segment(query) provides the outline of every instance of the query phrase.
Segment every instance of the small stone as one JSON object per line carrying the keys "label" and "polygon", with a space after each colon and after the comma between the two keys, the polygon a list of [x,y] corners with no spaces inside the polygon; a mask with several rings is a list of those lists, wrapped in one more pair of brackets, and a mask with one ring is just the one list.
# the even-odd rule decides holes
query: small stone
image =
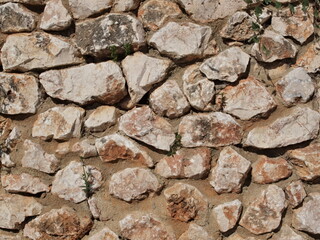
{"label": "small stone", "polygon": [[87,120],[85,121],[84,126],[89,130],[93,132],[101,132],[112,126],[116,123],[117,119],[117,110],[115,107],[111,106],[101,106],[97,108],[89,115],[89,116]]}
{"label": "small stone", "polygon": [[[45,4],[47,0],[14,0],[14,2],[27,4],[30,5],[43,5]],[[12,0],[0,0],[0,4],[10,2],[12,2]]]}
{"label": "small stone", "polygon": [[34,30],[37,24],[37,14],[29,10],[22,5],[18,3],[13,3],[9,2],[0,6],[0,32],[7,33],[21,32],[28,31],[28,32]]}
{"label": "small stone", "polygon": [[262,149],[266,149],[283,147],[313,139],[318,136],[320,120],[320,115],[318,112],[314,111],[307,107],[296,107],[282,113],[281,113],[280,117],[260,127],[256,127],[251,130],[246,137],[243,142],[244,146],[251,146]]}
{"label": "small stone", "polygon": [[120,240],[120,239],[117,234],[116,234],[107,227],[104,227],[104,228],[100,230],[94,234],[90,236],[89,236],[88,240]]}
{"label": "small stone", "polygon": [[0,73],[0,113],[12,115],[18,114],[22,114],[35,113],[40,101],[40,91],[38,85],[38,79],[30,75],[20,74]]}
{"label": "small stone", "polygon": [[97,139],[95,144],[100,158],[103,162],[109,162],[119,160],[133,160],[148,166],[148,167],[152,167],[154,165],[153,160],[148,154],[148,153],[139,148],[135,142],[128,138],[116,133],[117,134],[108,135],[101,138]]}
{"label": "small stone", "polygon": [[252,164],[252,176],[253,182],[261,184],[267,184],[276,182],[282,179],[285,179],[292,175],[292,168],[285,159],[281,158],[269,158],[265,156],[260,156],[259,159]]}
{"label": "small stone", "polygon": [[84,19],[88,17],[101,12],[112,7],[113,0],[93,0],[89,1],[85,0],[69,0],[69,2],[70,8],[75,19]]}
{"label": "small stone", "polygon": [[27,139],[27,140],[24,141],[24,146],[25,150],[24,155],[21,161],[22,165],[22,167],[27,167],[35,169],[49,174],[54,173],[60,168],[60,160],[57,159],[53,154],[49,154],[44,151],[40,145],[31,141]]}
{"label": "small stone", "polygon": [[165,116],[169,118],[175,118],[180,117],[187,113],[190,109],[190,106],[186,97],[185,97],[176,80],[167,80],[166,82],[156,89],[150,94],[149,101],[150,106],[156,114],[161,116]]}
{"label": "small stone", "polygon": [[119,222],[120,227],[121,231],[121,235],[126,238],[132,240],[175,240],[175,236],[172,231],[168,229],[165,225],[154,216],[150,214],[145,214],[138,212],[140,213],[129,214]]}
{"label": "small stone", "polygon": [[251,162],[246,159],[230,147],[225,147],[220,153],[220,155],[216,165],[212,170],[210,179],[210,183],[215,190],[218,194],[231,192],[240,193],[243,185],[248,174],[251,168]]}
{"label": "small stone", "polygon": [[71,147],[70,142],[63,142],[58,144],[56,149],[55,152],[56,154],[61,155],[61,156],[66,155],[70,152],[71,152]]}
{"label": "small stone", "polygon": [[129,202],[133,200],[141,200],[147,197],[151,193],[156,192],[161,189],[161,185],[156,177],[150,170],[141,168],[127,168],[112,175],[109,185],[109,193],[115,197],[125,201]]}
{"label": "small stone", "polygon": [[0,156],[1,161],[1,165],[6,167],[9,168],[14,167],[16,165],[11,159],[10,155],[5,153],[2,153]]}
{"label": "small stone", "polygon": [[315,91],[315,87],[311,77],[307,73],[307,72],[304,68],[300,67],[291,71],[280,80],[276,84],[276,89],[286,105],[289,106],[293,105],[297,103],[305,103],[311,98]]}
{"label": "small stone", "polygon": [[69,207],[63,207],[59,209],[53,209],[46,213],[34,219],[27,223],[23,231],[24,236],[29,238],[33,240],[40,240],[44,239],[57,240],[61,239],[76,240],[81,239],[91,228],[93,224],[89,217],[80,217],[76,212],[76,211]]}
{"label": "small stone", "polygon": [[65,6],[63,5],[62,0],[49,0],[46,5],[44,11],[43,15],[41,19],[40,28],[44,30],[53,31],[61,31],[66,29],[70,26],[72,22],[72,18]]}
{"label": "small stone", "polygon": [[202,63],[200,67],[200,71],[204,73],[208,79],[215,80],[231,82],[237,81],[239,77],[243,75],[246,71],[248,65],[250,61],[250,57],[247,53],[243,52],[241,48],[237,47],[231,47],[220,53],[216,56],[210,58],[206,60]]}
{"label": "small stone", "polygon": [[209,148],[194,148],[192,149],[182,149],[176,152],[173,156],[167,157],[162,158],[157,165],[154,171],[161,176],[167,178],[183,178],[200,179],[207,176],[210,170],[211,152]]}
{"label": "small stone", "polygon": [[5,146],[12,151],[14,149],[21,138],[21,134],[20,130],[16,127],[14,127],[11,131],[6,140],[5,141]]}
{"label": "small stone", "polygon": [[44,112],[39,114],[38,117],[34,123],[32,130],[32,137],[39,137],[45,140],[53,139],[60,140],[68,140],[73,137],[81,137],[81,127],[82,119],[85,113],[85,110],[79,107],[54,107]]}
{"label": "small stone", "polygon": [[187,231],[185,232],[180,236],[178,240],[213,240],[213,238],[211,238],[204,228],[194,223],[190,223]]}
{"label": "small stone", "polygon": [[[100,171],[96,168],[92,166],[88,165],[83,165],[81,162],[71,161],[66,167],[57,172],[52,183],[52,187],[51,192],[61,198],[72,201],[75,203],[79,203],[87,199],[86,194],[82,187],[86,184],[85,181],[87,181],[90,185],[90,189],[93,191],[99,188],[102,184],[102,175]],[[83,174],[87,174],[87,180],[83,179]]]}
{"label": "small stone", "polygon": [[37,216],[41,213],[43,206],[34,199],[36,198],[27,197],[13,194],[9,195],[10,194],[5,195],[1,194],[0,197],[0,227],[7,229],[19,229],[20,224],[24,222],[27,217]]}
{"label": "small stone", "polygon": [[43,183],[39,178],[34,177],[31,175],[24,173],[15,175],[17,174],[2,175],[1,178],[2,187],[7,191],[11,193],[25,193],[36,194],[42,192],[49,192],[49,189],[50,190],[48,185]]}
{"label": "small stone", "polygon": [[183,117],[179,125],[179,133],[181,136],[181,142],[184,147],[199,147],[197,146],[216,147],[225,146],[240,143],[242,138],[242,127],[229,115],[224,113],[218,112],[212,112],[210,113],[202,113],[190,115]]}
{"label": "small stone", "polygon": [[134,10],[138,8],[140,4],[141,0],[115,0],[113,4],[113,9],[112,7],[113,12],[125,12]]}
{"label": "small stone", "polygon": [[282,226],[279,232],[274,235],[273,236],[270,240],[305,240],[307,239],[298,234],[291,228],[287,225],[283,225],[285,226]]}
{"label": "small stone", "polygon": [[96,219],[100,220],[101,214],[101,210],[99,208],[97,202],[98,204],[98,199],[94,196],[91,197],[87,200],[88,204],[88,206],[92,215],[94,219]]}
{"label": "small stone", "polygon": [[294,208],[301,204],[304,199],[307,195],[302,182],[299,179],[298,181],[294,181],[287,185],[285,189],[286,196],[289,202],[292,206]]}
{"label": "small stone", "polygon": [[302,207],[299,208],[293,211],[292,224],[293,227],[298,230],[307,232],[313,234],[320,234],[319,215],[320,217],[320,193],[318,192],[313,192],[308,195],[307,201],[305,200]]}
{"label": "small stone", "polygon": [[201,219],[205,218],[208,210],[208,202],[204,195],[196,188],[192,185],[181,183],[177,183],[172,186],[164,190],[164,195],[167,201],[167,209],[171,217],[175,219],[183,222],[187,222],[194,219]]}
{"label": "small stone", "polygon": [[213,213],[215,217],[219,227],[220,232],[226,232],[231,229],[234,228],[238,221],[240,217],[240,215],[242,211],[242,204],[237,198],[236,200],[218,205],[213,209]]}
{"label": "small stone", "polygon": [[72,152],[78,153],[80,157],[85,158],[95,157],[98,156],[97,150],[95,146],[94,142],[90,141],[89,139],[85,139],[85,140],[80,141],[76,143],[72,146]]}
{"label": "small stone", "polygon": [[266,189],[261,192],[260,196],[255,199],[248,207],[245,212],[240,221],[240,225],[256,235],[270,232],[279,227],[282,218],[282,214],[286,207],[285,195],[282,189],[275,185],[269,185]]}
{"label": "small stone", "polygon": [[314,43],[310,44],[305,52],[298,56],[296,63],[296,66],[304,67],[305,70],[309,73],[315,73],[319,71],[320,71],[320,44],[318,43]]}
{"label": "small stone", "polygon": [[135,108],[127,112],[120,117],[120,121],[119,130],[123,131],[128,136],[152,146],[158,149],[163,150],[169,151],[171,146],[175,140],[175,135],[172,126],[165,119],[158,116],[147,106],[144,106],[139,108]]}

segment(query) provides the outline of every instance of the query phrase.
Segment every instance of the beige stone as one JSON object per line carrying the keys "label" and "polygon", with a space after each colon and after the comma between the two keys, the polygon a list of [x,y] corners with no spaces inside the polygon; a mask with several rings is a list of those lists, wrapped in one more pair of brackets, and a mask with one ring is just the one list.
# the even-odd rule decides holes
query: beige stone
{"label": "beige stone", "polygon": [[299,180],[298,181],[294,181],[287,185],[285,189],[286,196],[288,200],[288,201],[292,206],[294,208],[300,205],[303,201],[307,194],[304,187],[303,183]]}
{"label": "beige stone", "polygon": [[134,10],[138,8],[141,1],[142,0],[114,0],[112,11],[115,12],[125,12]]}
{"label": "beige stone", "polygon": [[188,228],[186,232],[185,232],[180,236],[178,240],[213,240],[213,238],[209,236],[209,235],[206,230],[202,227],[194,223],[190,223]]}
{"label": "beige stone", "polygon": [[97,108],[92,112],[84,123],[84,126],[88,129],[93,132],[100,132],[105,130],[109,127],[113,126],[117,121],[117,112],[118,112],[116,108],[112,106],[101,106]]}
{"label": "beige stone", "polygon": [[68,0],[74,18],[79,19],[84,19],[92,15],[96,14],[112,7],[113,0],[93,0],[89,1],[85,0]]}

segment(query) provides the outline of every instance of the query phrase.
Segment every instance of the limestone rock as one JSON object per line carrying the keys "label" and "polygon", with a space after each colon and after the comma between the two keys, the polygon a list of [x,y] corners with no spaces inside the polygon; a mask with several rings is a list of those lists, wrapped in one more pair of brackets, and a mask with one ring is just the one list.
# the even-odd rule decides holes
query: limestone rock
{"label": "limestone rock", "polygon": [[307,194],[304,188],[303,184],[299,179],[298,181],[294,181],[287,185],[285,189],[286,196],[289,202],[292,206],[294,208],[301,204],[304,199],[307,195]]}
{"label": "limestone rock", "polygon": [[319,130],[320,119],[320,115],[318,112],[314,111],[307,107],[295,107],[286,112],[283,112],[280,117],[268,123],[263,126],[254,128],[248,133],[247,137],[243,142],[244,146],[251,146],[262,149],[266,149],[282,147],[306,141],[317,137]]}
{"label": "limestone rock", "polygon": [[20,130],[16,127],[14,127],[9,134],[6,140],[5,141],[5,145],[11,152],[14,149],[21,138],[21,134]]}
{"label": "limestone rock", "polygon": [[125,12],[134,10],[138,8],[141,1],[142,0],[114,0],[113,7],[113,12]]}
{"label": "limestone rock", "polygon": [[100,159],[104,162],[109,162],[119,160],[133,160],[148,166],[148,167],[152,167],[154,165],[153,160],[148,154],[148,153],[138,147],[138,146],[135,142],[128,138],[116,133],[117,134],[108,135],[103,137],[96,140],[96,146]]}
{"label": "limestone rock", "polygon": [[307,72],[310,73],[315,73],[319,71],[320,69],[320,44],[318,43],[314,43],[310,44],[305,52],[298,56],[296,63],[297,66],[304,67]]}
{"label": "limestone rock", "polygon": [[112,7],[113,0],[93,0],[89,1],[85,0],[69,0],[69,4],[74,18],[79,19],[84,19],[92,15],[96,14]]}
{"label": "limestone rock", "polygon": [[307,239],[298,234],[291,228],[287,225],[283,225],[285,226],[282,226],[279,232],[274,235],[273,236],[270,240],[305,240]]}
{"label": "limestone rock", "polygon": [[211,238],[204,228],[194,223],[190,223],[187,231],[185,232],[180,236],[178,240],[213,240],[213,238]]}
{"label": "limestone rock", "polygon": [[115,124],[117,120],[117,110],[115,107],[111,106],[101,106],[97,108],[89,115],[89,116],[87,120],[85,121],[84,126],[88,129],[93,132],[101,132],[105,130],[109,127]]}
{"label": "limestone rock", "polygon": [[9,115],[22,114],[35,113],[40,101],[40,91],[38,85],[38,80],[34,77],[30,75],[20,74],[0,73],[0,113],[9,114]]}
{"label": "limestone rock", "polygon": [[11,0],[0,0],[0,4],[9,2],[13,2],[26,4],[31,5],[43,5],[45,4],[47,0],[13,0],[15,1]]}
{"label": "limestone rock", "polygon": [[58,143],[57,147],[55,151],[56,154],[62,156],[67,155],[70,151],[71,153],[71,143],[69,142],[61,142],[63,143]]}
{"label": "limestone rock", "polygon": [[180,123],[179,128],[179,133],[181,136],[181,142],[184,147],[193,147],[202,146],[213,147],[217,147],[240,143],[242,138],[242,127],[229,115],[224,113],[218,112],[213,112],[209,113],[202,113],[190,115],[183,117]]}
{"label": "limestone rock", "polygon": [[112,175],[109,185],[109,193],[114,196],[122,200],[129,202],[133,200],[141,200],[147,197],[149,193],[157,192],[161,188],[161,184],[158,181],[155,175],[153,175],[151,171],[147,169],[139,168],[127,168],[123,170],[116,173]]}
{"label": "limestone rock", "polygon": [[244,237],[237,233],[234,233],[236,234],[233,234],[229,237],[224,239],[228,240],[257,240],[257,238],[251,237]]}
{"label": "limestone rock", "polygon": [[98,201],[99,201],[95,196],[91,196],[87,201],[88,202],[88,206],[92,215],[94,219],[96,219],[100,220],[101,214],[101,210],[98,206]]}
{"label": "limestone rock", "polygon": [[224,81],[231,82],[235,82],[242,75],[246,72],[248,65],[250,61],[250,56],[246,53],[242,51],[240,47],[231,47],[220,53],[216,56],[210,58],[206,60],[202,63],[200,67],[200,71],[204,73],[208,79]]}
{"label": "limestone rock", "polygon": [[242,217],[239,224],[254,234],[261,234],[273,231],[275,229],[279,227],[282,217],[282,212],[286,209],[286,204],[285,195],[282,189],[275,185],[269,185],[266,189],[262,191],[260,195],[250,204]]}
{"label": "limestone rock", "polygon": [[0,161],[1,165],[6,167],[9,168],[14,167],[16,165],[11,159],[10,155],[5,153],[2,153],[0,156]]}
{"label": "limestone rock", "polygon": [[85,158],[95,157],[98,156],[97,149],[96,149],[94,141],[90,141],[89,139],[85,139],[83,140],[78,142],[73,145],[71,151],[72,149],[72,152],[78,153],[80,157]]}
{"label": "limestone rock", "polygon": [[91,188],[93,191],[99,188],[102,184],[102,175],[100,171],[96,168],[89,165],[83,166],[83,164],[75,161],[71,161],[66,167],[62,169],[57,172],[54,179],[52,183],[52,187],[51,192],[61,198],[72,201],[75,203],[79,203],[87,199],[86,193],[83,190],[83,186],[86,184],[83,178],[83,174],[86,174],[88,178],[87,180],[90,184]]}
{"label": "limestone rock", "polygon": [[104,228],[100,230],[96,233],[88,238],[88,240],[119,240],[119,238],[117,234],[116,234],[107,227],[104,227]]}
{"label": "limestone rock", "polygon": [[217,193],[222,194],[220,193],[234,192],[238,193],[241,192],[242,186],[244,183],[248,173],[251,168],[251,163],[230,147],[225,147],[220,153],[220,155],[216,165],[212,170],[210,179],[210,183]]}
{"label": "limestone rock", "polygon": [[54,107],[44,112],[39,114],[38,117],[34,123],[32,130],[32,137],[39,137],[43,139],[47,140],[52,138],[58,140],[67,140],[73,137],[80,137],[81,133],[81,127],[82,119],[85,113],[84,109],[77,107]]}
{"label": "limestone rock", "polygon": [[120,121],[119,130],[123,131],[127,135],[133,138],[143,142],[154,147],[158,149],[163,150],[169,151],[171,146],[175,140],[175,135],[173,131],[172,126],[165,119],[158,116],[147,106],[144,106],[139,108],[135,108],[129,111],[120,117]]}
{"label": "limestone rock", "polygon": [[5,43],[2,48],[1,61],[5,71],[26,71],[38,69],[42,70],[56,67],[72,65],[78,64],[84,61],[75,46],[62,37],[58,37],[42,32],[35,32],[33,33],[24,33],[9,35],[7,38]]}

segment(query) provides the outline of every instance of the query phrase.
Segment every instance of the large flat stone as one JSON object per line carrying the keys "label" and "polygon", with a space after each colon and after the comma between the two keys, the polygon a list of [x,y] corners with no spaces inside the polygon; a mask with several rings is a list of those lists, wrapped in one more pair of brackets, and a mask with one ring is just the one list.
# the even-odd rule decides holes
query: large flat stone
{"label": "large flat stone", "polygon": [[96,14],[112,7],[113,0],[93,0],[89,1],[85,0],[68,0],[69,2],[70,8],[74,18],[77,19],[84,19],[92,15]]}
{"label": "large flat stone", "polygon": [[213,240],[213,239],[204,228],[194,223],[190,223],[188,229],[180,236],[178,240]]}

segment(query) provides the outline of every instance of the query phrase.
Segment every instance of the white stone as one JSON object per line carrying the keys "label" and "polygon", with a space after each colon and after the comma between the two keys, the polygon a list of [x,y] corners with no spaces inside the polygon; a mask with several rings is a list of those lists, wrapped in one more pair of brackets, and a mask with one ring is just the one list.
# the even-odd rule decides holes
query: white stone
{"label": "white stone", "polygon": [[88,239],[89,240],[118,240],[120,239],[117,234],[116,234],[107,227],[105,227],[103,228],[94,234],[89,236]]}
{"label": "white stone", "polygon": [[98,156],[97,149],[96,149],[94,141],[90,141],[89,139],[84,139],[74,144],[71,149],[72,151],[73,152],[78,153],[80,157],[85,158],[95,157]]}
{"label": "white stone", "polygon": [[93,196],[88,199],[87,200],[88,206],[92,215],[94,219],[98,219],[99,220],[101,216],[101,211],[98,206],[98,202],[99,200],[94,196]]}
{"label": "white stone", "polygon": [[114,0],[113,6],[112,10],[115,12],[124,12],[131,11],[137,9],[141,1],[142,0]]}
{"label": "white stone", "polygon": [[0,157],[1,161],[1,164],[6,167],[9,168],[14,167],[16,165],[11,159],[10,155],[5,153],[2,153]]}
{"label": "white stone", "polygon": [[103,11],[112,7],[113,0],[89,0],[91,1],[83,0],[69,0],[69,4],[74,18],[79,19],[84,19],[90,16]]}
{"label": "white stone", "polygon": [[115,124],[117,120],[117,110],[115,107],[111,106],[101,106],[97,108],[92,112],[84,123],[84,126],[89,130],[93,132],[100,132],[105,130],[109,127]]}

